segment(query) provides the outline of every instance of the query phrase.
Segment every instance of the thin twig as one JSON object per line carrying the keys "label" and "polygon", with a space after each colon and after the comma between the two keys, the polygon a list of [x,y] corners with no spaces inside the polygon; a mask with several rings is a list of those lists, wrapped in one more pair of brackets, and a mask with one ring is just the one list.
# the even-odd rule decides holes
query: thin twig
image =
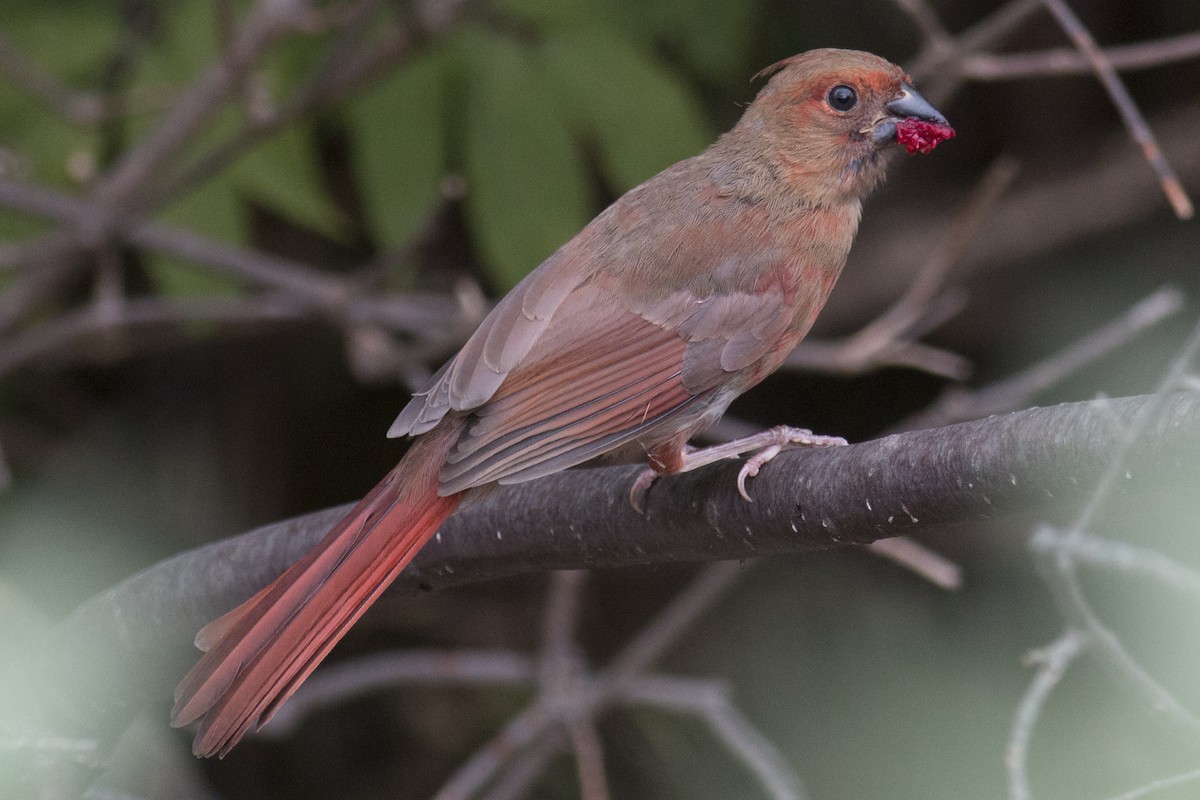
{"label": "thin twig", "polygon": [[154,196],[153,204],[162,205],[184,194],[222,170],[256,144],[317,111],[330,107],[415,53],[419,45],[448,30],[466,5],[468,0],[452,0],[442,3],[447,8],[436,14],[415,14],[419,18],[428,18],[433,21],[420,31],[403,26],[394,28],[367,50],[357,52],[352,49],[369,29],[370,15],[379,4],[378,0],[363,0],[355,12],[347,16],[344,28],[306,82],[284,103],[270,115],[251,122],[178,171]]}
{"label": "thin twig", "polygon": [[592,723],[584,719],[575,719],[567,725],[568,734],[575,757],[580,788],[581,800],[607,800],[610,796],[605,772],[603,747],[599,733]]}
{"label": "thin twig", "polygon": [[468,800],[475,795],[489,782],[513,756],[535,745],[556,728],[556,719],[539,704],[535,703],[510,719],[503,729],[482,746],[462,765],[455,772],[436,794],[432,800]]}
{"label": "thin twig", "polygon": [[934,8],[925,0],[893,0],[894,4],[913,21],[925,41],[925,46],[934,49],[945,49],[949,47],[952,38],[942,23]]}
{"label": "thin twig", "polygon": [[[185,301],[167,301],[151,297],[139,298],[123,302],[115,316],[111,309],[93,305],[61,314],[43,325],[29,329],[0,342],[0,376],[67,349],[83,344],[93,345],[97,334],[127,333],[138,328],[182,325],[188,322],[202,322],[226,325],[242,325],[305,319],[304,309],[273,296],[240,300],[223,298],[196,298]],[[148,343],[159,347],[162,340],[155,340]]]}
{"label": "thin twig", "polygon": [[1006,753],[1006,763],[1009,779],[1009,795],[1012,800],[1032,800],[1028,771],[1028,752],[1033,733],[1048,698],[1072,662],[1082,651],[1086,643],[1084,635],[1070,628],[1051,644],[1031,654],[1029,660],[1038,666],[1038,672],[1018,704],[1010,732]]}
{"label": "thin twig", "polygon": [[528,797],[530,788],[544,772],[551,761],[565,750],[565,733],[556,729],[549,732],[523,751],[510,757],[502,770],[488,789],[486,794],[480,795],[480,800],[521,800]]}
{"label": "thin twig", "polygon": [[1070,626],[1086,638],[1091,650],[1103,658],[1103,663],[1139,694],[1150,708],[1163,713],[1194,738],[1200,738],[1200,718],[1180,702],[1130,655],[1113,632],[1101,622],[1086,598],[1072,551],[1085,539],[1097,515],[1125,471],[1129,453],[1143,438],[1168,402],[1169,393],[1192,368],[1200,347],[1200,326],[1198,324],[1164,376],[1152,401],[1138,412],[1084,507],[1064,537],[1064,544],[1039,561],[1052,596]]}
{"label": "thin twig", "polygon": [[1077,16],[1063,0],[1041,0],[1088,61],[1113,101],[1131,135],[1140,146],[1146,159],[1159,177],[1163,189],[1176,215],[1181,219],[1189,219],[1195,214],[1191,201],[1164,155],[1149,127],[1107,56]]}
{"label": "thin twig", "polygon": [[965,55],[975,53],[994,46],[1005,39],[1041,7],[1040,0],[1010,0],[952,40],[949,49],[938,47],[925,47],[908,68],[911,75],[922,87],[922,91],[934,104],[940,104],[950,97],[962,84],[964,80],[945,67]]}
{"label": "thin twig", "polygon": [[962,257],[994,206],[1018,174],[1018,162],[1010,157],[1001,157],[994,161],[978,184],[962,212],[957,215],[941,247],[926,261],[907,291],[885,312],[847,339],[836,343],[823,342],[797,348],[786,361],[789,366],[852,374],[858,374],[879,366],[904,364],[958,380],[965,379],[970,369],[969,362],[956,354],[918,344],[913,341],[964,307],[965,299],[960,293],[944,292],[939,296],[953,267]]}
{"label": "thin twig", "polygon": [[[1056,48],[1037,52],[1002,54],[979,53],[964,56],[953,62],[953,68],[963,77],[978,81],[1003,81],[1045,77],[1090,74],[1094,69],[1093,63],[1076,49]],[[1200,31],[1131,44],[1104,47],[1102,53],[1114,69],[1121,72],[1149,69],[1200,57]]]}
{"label": "thin twig", "polygon": [[723,682],[658,675],[633,678],[621,691],[621,699],[625,702],[684,712],[699,716],[734,756],[752,772],[767,793],[775,800],[799,800],[803,795],[801,780],[773,744],[754,728],[730,700],[728,688]]}
{"label": "thin twig", "polygon": [[933,404],[897,424],[892,430],[927,429],[954,422],[977,418],[1013,409],[1026,403],[1037,394],[1064,380],[1084,367],[1119,348],[1144,331],[1178,312],[1183,307],[1184,297],[1180,290],[1167,286],[1153,293],[1104,326],[1011,377],[974,390],[950,388]]}
{"label": "thin twig", "polygon": [[92,197],[108,207],[115,218],[121,215],[123,206],[132,203],[153,178],[223,107],[226,100],[236,92],[245,74],[291,26],[295,17],[301,16],[308,4],[306,0],[258,0],[238,29],[238,33],[225,50],[176,100],[170,112],[119,161],[95,186]]}
{"label": "thin twig", "polygon": [[1109,540],[1090,535],[1071,537],[1052,527],[1044,526],[1036,531],[1030,543],[1035,552],[1047,552],[1065,549],[1075,558],[1090,565],[1104,567],[1127,573],[1138,573],[1149,577],[1180,592],[1200,598],[1200,573],[1161,553],[1125,542]]}
{"label": "thin twig", "polygon": [[529,688],[535,684],[537,675],[533,659],[507,651],[461,650],[450,651],[411,649],[366,656],[330,666],[316,672],[287,703],[281,707],[268,725],[261,729],[261,735],[277,738],[289,736],[304,718],[316,711],[343,704],[352,698],[398,686],[455,686]]}
{"label": "thin twig", "polygon": [[961,567],[955,563],[908,537],[896,537],[876,541],[867,545],[867,549],[874,554],[887,559],[923,578],[938,587],[947,590],[959,590],[963,582]]}
{"label": "thin twig", "polygon": [[[171,255],[227,275],[299,296],[293,300],[300,311],[321,312],[357,323],[374,323],[417,336],[437,338],[464,327],[455,321],[459,316],[459,304],[452,298],[428,295],[393,295],[377,299],[360,294],[354,281],[321,272],[291,260],[218,242],[189,231],[143,220],[113,234],[136,246]],[[86,226],[98,213],[95,202],[71,197],[31,184],[0,180],[0,204],[23,212]],[[0,333],[31,306],[31,300],[13,294],[16,287],[12,285],[0,298]],[[36,241],[47,243],[44,259],[60,253],[70,253],[75,244],[71,236],[60,232]],[[31,275],[28,280],[44,282],[56,272],[47,268]],[[66,269],[65,255],[59,257],[60,271]]]}
{"label": "thin twig", "polygon": [[81,125],[93,125],[104,117],[105,105],[101,98],[93,94],[75,91],[60,82],[56,77],[25,57],[8,37],[0,32],[0,69],[13,83],[52,111],[72,122]]}

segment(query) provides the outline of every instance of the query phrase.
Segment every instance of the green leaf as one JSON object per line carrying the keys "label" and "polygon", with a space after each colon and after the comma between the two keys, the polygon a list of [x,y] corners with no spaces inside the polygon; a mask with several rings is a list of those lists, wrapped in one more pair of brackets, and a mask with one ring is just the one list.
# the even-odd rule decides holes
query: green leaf
{"label": "green leaf", "polygon": [[590,203],[585,173],[571,136],[538,76],[531,56],[515,43],[484,35],[470,38],[467,52],[469,81],[464,112],[468,220],[485,259],[504,289],[512,286],[588,221]]}
{"label": "green leaf", "polygon": [[549,38],[541,54],[547,77],[575,125],[600,146],[604,175],[615,189],[623,192],[673,163],[701,152],[712,140],[698,103],[680,80],[663,65],[621,39],[596,33],[559,35]]}
{"label": "green leaf", "polygon": [[438,200],[440,183],[445,170],[446,155],[443,107],[445,100],[444,51],[438,51],[407,65],[351,103],[347,110],[354,135],[354,168],[367,205],[366,211],[373,231],[382,241],[394,245],[410,242]]}

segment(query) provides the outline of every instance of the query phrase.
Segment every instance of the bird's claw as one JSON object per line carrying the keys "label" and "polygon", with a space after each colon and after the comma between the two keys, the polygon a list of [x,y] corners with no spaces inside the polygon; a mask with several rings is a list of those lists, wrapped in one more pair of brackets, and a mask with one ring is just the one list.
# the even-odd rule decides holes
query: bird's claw
{"label": "bird's claw", "polygon": [[630,504],[639,515],[645,516],[645,501],[650,488],[659,476],[658,472],[650,467],[646,467],[637,476],[631,487],[629,496]]}
{"label": "bird's claw", "polygon": [[737,489],[742,498],[748,502],[753,502],[746,488],[746,480],[759,474],[762,467],[773,459],[786,447],[794,446],[815,447],[829,447],[844,446],[849,443],[842,437],[815,434],[810,430],[785,426],[777,426],[766,432],[772,442],[749,457],[739,472],[737,480]]}
{"label": "bird's claw", "polygon": [[737,480],[738,492],[746,502],[753,502],[746,488],[746,479],[757,476],[762,466],[774,458],[782,449],[782,445],[772,445],[764,448],[748,459],[739,472]]}

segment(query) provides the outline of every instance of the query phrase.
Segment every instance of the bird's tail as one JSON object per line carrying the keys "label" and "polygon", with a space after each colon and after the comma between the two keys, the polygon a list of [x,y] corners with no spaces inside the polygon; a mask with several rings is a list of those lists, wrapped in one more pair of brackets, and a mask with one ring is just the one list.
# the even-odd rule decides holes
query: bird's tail
{"label": "bird's tail", "polygon": [[438,472],[460,429],[457,424],[446,422],[418,439],[398,465],[303,558],[248,601],[204,627],[195,638],[198,648],[207,651],[177,687],[171,725],[180,727],[202,718],[192,749],[197,756],[225,755],[250,728],[265,724],[286,699],[290,697],[352,625],[395,578],[458,505],[462,495],[437,496]]}

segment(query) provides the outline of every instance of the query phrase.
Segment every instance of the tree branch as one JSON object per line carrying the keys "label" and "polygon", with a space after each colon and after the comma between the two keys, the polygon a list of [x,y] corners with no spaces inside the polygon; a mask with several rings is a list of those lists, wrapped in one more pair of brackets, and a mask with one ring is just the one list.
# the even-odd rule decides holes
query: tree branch
{"label": "tree branch", "polygon": [[[527,572],[668,562],[710,561],[806,551],[867,542],[920,530],[1080,502],[1123,444],[1123,425],[1153,402],[1162,409],[1130,452],[1128,486],[1153,481],[1156,465],[1176,471],[1200,460],[1200,396],[1183,392],[1162,397],[1137,397],[1033,409],[939,429],[909,432],[842,448],[785,451],[751,483],[752,504],[739,499],[735,488],[736,462],[662,480],[649,491],[646,516],[637,515],[628,503],[628,487],[638,467],[575,470],[499,491],[451,519],[393,585],[393,597]],[[9,667],[0,685],[0,737],[29,738],[31,732],[83,738],[119,733],[139,704],[149,701],[165,712],[172,686],[196,654],[189,641],[201,625],[248,597],[306,551],[346,509],[341,506],[272,525],[179,555],[138,574],[87,602]]]}

